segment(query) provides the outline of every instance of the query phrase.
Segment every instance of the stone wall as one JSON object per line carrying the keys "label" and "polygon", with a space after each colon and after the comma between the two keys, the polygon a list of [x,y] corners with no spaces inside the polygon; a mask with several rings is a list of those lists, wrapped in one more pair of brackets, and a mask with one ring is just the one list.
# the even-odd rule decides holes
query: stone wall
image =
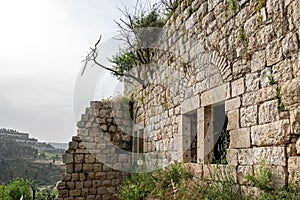
{"label": "stone wall", "polygon": [[[226,156],[228,165],[219,165],[221,169],[230,173],[245,192],[254,188],[247,187],[244,177],[247,173],[255,175],[258,168],[264,162],[270,166],[273,173],[273,183],[276,188],[300,179],[300,54],[299,50],[300,20],[300,2],[296,0],[277,1],[273,0],[260,1],[256,0],[228,1],[219,0],[197,1],[184,0],[165,24],[166,30],[156,45],[165,52],[158,56],[158,68],[143,88],[138,85],[127,85],[125,93],[133,98],[135,103],[132,110],[133,130],[143,129],[143,153],[155,156],[156,162],[164,166],[176,161],[190,161],[188,150],[192,137],[197,136],[197,163],[189,164],[196,175],[205,180],[211,180],[216,165],[209,162],[206,157],[210,150],[210,129],[212,107],[221,104],[225,104],[224,116],[228,118],[227,130],[229,131],[230,141]],[[124,173],[112,169],[129,169],[133,158],[125,153],[121,154],[113,147],[116,143],[125,151],[126,147],[112,138],[129,139],[127,134],[132,132],[130,120],[124,116],[124,127],[119,129],[114,125],[108,126],[113,121],[109,113],[115,112],[101,112],[103,107],[102,103],[93,103],[91,108],[96,108],[96,118],[89,119],[89,109],[78,124],[79,130],[78,137],[74,137],[65,156],[66,172],[59,186],[60,198],[73,199],[74,192],[85,200],[86,191],[95,198],[110,198]],[[191,135],[190,115],[197,115],[197,132]],[[98,125],[104,133],[110,133],[108,139],[98,138],[99,130],[93,131]],[[92,160],[93,165],[89,165],[92,175],[88,176],[84,173],[91,157],[97,158]],[[88,177],[94,185],[84,187]],[[112,141],[111,145],[101,147],[101,143]],[[102,152],[90,151],[95,147]],[[81,173],[82,179],[76,179]],[[121,119],[117,124],[123,124]],[[98,180],[99,184],[92,182]],[[105,176],[99,176],[102,172]]]}
{"label": "stone wall", "polygon": [[159,55],[158,63],[160,67],[148,81],[145,89],[135,85],[127,86],[127,93],[132,95],[136,103],[137,123],[143,123],[146,137],[144,147],[145,152],[160,152],[161,162],[167,164],[177,160],[185,160],[185,143],[191,144],[187,117],[191,114],[197,113],[197,145],[198,151],[197,160],[199,171],[202,171],[201,176],[206,176],[210,168],[215,168],[209,163],[205,162],[207,139],[207,108],[225,102],[225,113],[228,119],[227,129],[230,135],[230,143],[227,152],[227,161],[239,185],[246,185],[243,177],[248,173],[255,174],[259,166],[264,162],[270,166],[274,174],[274,186],[279,187],[299,179],[300,153],[299,121],[300,111],[300,54],[299,50],[300,30],[300,4],[299,0],[281,1],[270,0],[262,1],[251,0],[233,1],[209,0],[211,1],[183,1],[175,12],[168,20],[165,27],[167,29],[159,42],[165,53]]}
{"label": "stone wall", "polygon": [[[124,112],[124,109],[129,111],[127,106],[121,102],[115,105],[110,101],[103,101],[101,102],[91,102],[91,106],[87,108],[85,113],[77,124],[78,130],[77,136],[73,137],[68,149],[63,156],[63,161],[66,167],[65,174],[63,174],[61,182],[59,182],[57,187],[59,191],[58,199],[64,200],[103,199],[114,199],[117,188],[126,175],[126,171],[131,165],[131,158],[125,153],[121,151],[131,151],[130,138],[125,132],[131,132],[131,121],[127,121],[128,117],[128,112]],[[122,120],[122,124],[118,123]]]}

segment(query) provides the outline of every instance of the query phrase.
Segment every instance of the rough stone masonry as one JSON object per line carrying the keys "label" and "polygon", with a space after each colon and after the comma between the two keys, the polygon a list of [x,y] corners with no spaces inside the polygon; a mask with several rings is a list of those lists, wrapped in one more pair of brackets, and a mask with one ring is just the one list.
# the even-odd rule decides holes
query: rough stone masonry
{"label": "rough stone masonry", "polygon": [[[271,167],[274,187],[280,187],[300,179],[300,53],[299,49],[300,31],[300,0],[287,0],[283,1],[267,0],[262,4],[257,0],[234,1],[234,5],[229,6],[229,2],[219,0],[197,1],[184,0],[166,23],[165,28],[169,30],[160,44],[171,53],[164,53],[159,56],[158,63],[161,67],[156,70],[147,87],[136,85],[126,85],[125,95],[132,97],[135,103],[132,108],[134,115],[132,123],[124,116],[126,112],[114,113],[106,102],[93,102],[78,124],[78,136],[74,136],[64,157],[66,172],[58,186],[60,199],[68,200],[83,199],[113,199],[118,186],[126,174],[114,169],[129,168],[133,164],[131,158],[115,152],[113,145],[103,145],[97,134],[106,134],[113,144],[124,150],[128,150],[126,145],[131,142],[128,134],[136,130],[137,125],[142,126],[144,137],[143,142],[131,144],[141,146],[142,153],[160,152],[157,161],[166,165],[175,160],[189,162],[196,156],[196,161],[188,164],[195,175],[204,180],[210,181],[217,166],[207,156],[207,150],[210,144],[207,140],[210,134],[209,123],[213,123],[214,119],[213,111],[216,106],[224,105],[224,114],[228,120],[226,128],[230,136],[230,140],[226,155],[227,164],[219,165],[220,169],[233,176],[244,192],[256,190],[247,185],[244,178],[246,174],[256,174],[258,168],[264,162]],[[196,142],[196,153],[189,149],[191,130],[195,130]],[[190,126],[191,116],[196,116],[196,127]],[[124,124],[117,120],[118,116],[123,118]],[[102,150],[93,152],[93,149]]]}

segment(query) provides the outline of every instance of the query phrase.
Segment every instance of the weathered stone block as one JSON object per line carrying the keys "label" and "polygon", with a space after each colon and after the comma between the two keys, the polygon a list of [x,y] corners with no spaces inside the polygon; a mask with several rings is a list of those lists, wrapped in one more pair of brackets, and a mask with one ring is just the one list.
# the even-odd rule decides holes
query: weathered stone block
{"label": "weathered stone block", "polygon": [[292,67],[293,67],[289,60],[286,60],[282,61],[272,67],[272,73],[274,80],[278,83],[282,83],[286,81],[291,80],[293,77],[293,71]]}
{"label": "weathered stone block", "polygon": [[289,120],[282,120],[274,122],[268,124],[255,126],[251,127],[251,135],[252,145],[259,146],[275,145],[286,144],[289,142],[290,136],[290,127]]}
{"label": "weathered stone block", "polygon": [[238,154],[239,150],[237,149],[227,149],[226,154],[226,160],[229,166],[230,165],[237,166],[238,164]]}
{"label": "weathered stone block", "polygon": [[203,168],[202,164],[194,163],[187,163],[185,166],[189,168],[192,175],[192,176],[201,180],[202,178],[203,172]]}
{"label": "weathered stone block", "polygon": [[224,101],[230,97],[228,93],[229,84],[224,84],[220,86],[219,86],[201,94],[201,107],[210,105],[218,103]]}
{"label": "weathered stone block", "polygon": [[285,57],[289,55],[294,52],[299,50],[299,42],[298,42],[299,40],[297,36],[297,33],[289,32],[291,33],[288,33],[282,41],[282,44],[283,54]]}
{"label": "weathered stone block", "polygon": [[254,155],[252,147],[251,149],[240,149],[238,155],[238,160],[240,165],[253,165],[253,159],[254,159],[253,157]]}
{"label": "weathered stone block", "polygon": [[271,70],[271,68],[269,67],[267,67],[261,71],[260,76],[260,84],[262,88],[266,87],[270,85],[270,79],[272,75]]}
{"label": "weathered stone block", "polygon": [[242,166],[238,166],[237,173],[238,179],[238,183],[242,185],[243,185],[247,184],[247,180],[245,178],[246,175],[252,175],[254,174],[253,170],[253,166],[246,166],[240,165]]}
{"label": "weathered stone block", "polygon": [[86,154],[85,157],[85,163],[94,163],[95,161],[95,156],[91,154]]}
{"label": "weathered stone block", "polygon": [[227,178],[231,178],[236,184],[237,182],[237,173],[236,166],[228,165],[224,165],[208,164],[204,164],[203,167],[203,179],[205,180],[224,181],[229,179]]}
{"label": "weathered stone block", "polygon": [[298,105],[299,107],[300,103],[300,89],[299,91],[300,85],[300,78],[296,78],[286,82],[282,85],[281,91],[282,99],[283,104],[287,107],[285,108],[292,108]]}
{"label": "weathered stone block", "polygon": [[69,163],[73,163],[74,162],[73,157],[73,155],[71,154],[65,154],[67,153],[63,154],[63,163],[68,164]]}
{"label": "weathered stone block", "polygon": [[252,91],[260,89],[259,88],[259,79],[260,81],[258,74],[259,73],[254,73],[250,74],[247,74],[245,79],[246,91],[248,92]]}
{"label": "weathered stone block", "polygon": [[290,111],[290,115],[291,127],[291,131],[293,134],[300,135],[300,108],[297,108],[297,109]]}
{"label": "weathered stone block", "polygon": [[257,98],[257,92],[255,91],[247,93],[246,93],[242,95],[242,106],[248,106],[256,104]]}
{"label": "weathered stone block", "polygon": [[263,160],[266,164],[270,165],[285,166],[286,166],[286,152],[285,147],[254,147],[253,150],[254,164],[258,165],[262,164]]}
{"label": "weathered stone block", "polygon": [[271,86],[269,87],[263,88],[257,91],[256,102],[259,103],[269,100],[273,100],[276,94],[276,88],[275,86]]}
{"label": "weathered stone block", "polygon": [[237,110],[233,110],[228,112],[227,111],[228,123],[227,129],[229,130],[238,129],[239,127],[239,109],[235,109]]}
{"label": "weathered stone block", "polygon": [[75,164],[74,168],[74,172],[81,172],[82,170],[82,164]]}
{"label": "weathered stone block", "polygon": [[283,187],[287,184],[288,178],[288,173],[286,167],[280,166],[273,166],[271,167],[272,179],[272,185],[273,187],[278,189]]}
{"label": "weathered stone block", "polygon": [[241,127],[247,127],[252,126],[257,124],[257,114],[258,116],[257,106],[255,105],[247,107],[244,108],[241,108],[241,115],[240,113],[241,119]]}
{"label": "weathered stone block", "polygon": [[240,97],[236,97],[236,98],[225,101],[225,111],[230,111],[236,109],[238,109],[241,105],[241,101]]}
{"label": "weathered stone block", "polygon": [[188,99],[187,99],[181,103],[181,112],[182,114],[190,112],[199,108],[200,106],[200,100],[199,95],[196,95],[192,97]]}
{"label": "weathered stone block", "polygon": [[245,89],[244,82],[244,80],[245,79],[241,78],[237,80],[232,82],[231,85],[232,93],[231,91],[232,97],[234,97],[244,93]]}
{"label": "weathered stone block", "polygon": [[75,183],[70,181],[71,182],[66,182],[65,185],[66,189],[70,190],[75,188]]}
{"label": "weathered stone block", "polygon": [[288,168],[289,178],[289,182],[293,183],[299,180],[300,174],[300,167],[299,169],[300,163],[300,156],[292,156],[294,157],[289,157],[288,160]]}
{"label": "weathered stone block", "polygon": [[266,48],[266,60],[267,66],[270,66],[275,64],[282,60],[283,60],[282,49],[281,44],[279,39],[268,44]]}
{"label": "weathered stone block", "polygon": [[257,51],[252,55],[251,64],[251,72],[254,72],[263,70],[265,68],[266,58],[266,53],[263,49],[262,51]]}
{"label": "weathered stone block", "polygon": [[259,124],[262,124],[279,120],[279,111],[277,107],[278,107],[278,100],[271,100],[273,101],[269,101],[265,102],[259,106]]}
{"label": "weathered stone block", "polygon": [[297,155],[300,155],[300,138],[298,138],[298,139],[295,146]]}
{"label": "weathered stone block", "polygon": [[247,148],[251,146],[250,137],[250,128],[241,128],[243,129],[239,129],[230,131],[230,143],[229,148]]}
{"label": "weathered stone block", "polygon": [[74,162],[77,163],[83,163],[84,161],[84,155],[82,154],[75,154],[74,157]]}
{"label": "weathered stone block", "polygon": [[83,187],[83,182],[81,181],[77,181],[75,184],[75,188],[78,189],[82,189]]}

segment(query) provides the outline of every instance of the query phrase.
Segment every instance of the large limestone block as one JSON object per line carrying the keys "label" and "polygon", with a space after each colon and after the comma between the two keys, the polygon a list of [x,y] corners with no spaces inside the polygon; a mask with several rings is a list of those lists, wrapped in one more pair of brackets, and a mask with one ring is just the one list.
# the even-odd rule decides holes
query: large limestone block
{"label": "large limestone block", "polygon": [[250,106],[245,108],[241,108],[241,115],[240,113],[241,119],[241,127],[247,127],[252,126],[257,124],[257,107],[255,104],[254,106]]}
{"label": "large limestone block", "polygon": [[296,149],[297,155],[300,155],[300,139],[299,137],[296,143]]}
{"label": "large limestone block", "polygon": [[182,102],[181,107],[181,112],[182,114],[190,112],[195,110],[199,108],[200,106],[200,100],[199,95],[196,95]]}
{"label": "large limestone block", "polygon": [[253,149],[253,162],[255,165],[259,165],[263,163],[264,162],[269,165],[284,166],[286,166],[286,147],[256,147],[254,148]]}
{"label": "large limestone block", "polygon": [[278,121],[262,125],[255,126],[251,127],[251,135],[252,145],[258,146],[277,145],[286,144],[289,142],[290,136],[290,127],[289,120],[280,120],[282,121]]}
{"label": "large limestone block", "polygon": [[227,129],[229,130],[238,129],[239,127],[239,109],[234,110],[230,111],[227,114],[228,120],[228,124]]}
{"label": "large limestone block", "polygon": [[225,111],[229,111],[239,108],[241,105],[241,101],[240,97],[236,97],[238,98],[231,99],[226,101],[225,104]]}
{"label": "large limestone block", "polygon": [[203,164],[203,178],[204,180],[208,180],[223,181],[228,180],[228,178],[232,179],[236,184],[237,182],[237,173],[236,166],[228,165],[207,164]]}
{"label": "large limestone block", "polygon": [[238,155],[238,160],[240,165],[253,165],[254,156],[253,151],[253,149],[251,148],[247,149],[240,149]]}
{"label": "large limestone block", "polygon": [[233,82],[232,82],[231,86],[232,92],[232,97],[234,97],[244,93],[245,89],[244,83],[244,79],[242,78],[241,78],[237,80]]}
{"label": "large limestone block", "polygon": [[300,156],[292,156],[294,157],[289,157],[288,160],[288,168],[289,178],[289,182],[294,182],[300,179]]}
{"label": "large limestone block", "polygon": [[290,111],[290,115],[291,127],[291,131],[293,134],[300,135],[300,106],[299,108],[292,111]]}
{"label": "large limestone block", "polygon": [[293,108],[300,105],[300,78],[296,78],[286,82],[282,85],[281,92],[281,93],[282,99],[281,97],[282,102],[285,106],[288,109]]}
{"label": "large limestone block", "polygon": [[251,146],[250,137],[250,128],[241,128],[243,129],[232,130],[230,133],[230,144],[229,148],[247,148]]}
{"label": "large limestone block", "polygon": [[281,43],[280,40],[276,40],[276,41],[271,42],[267,45],[266,50],[266,57],[267,66],[270,66],[275,64],[276,63],[277,63],[283,59]]}
{"label": "large limestone block", "polygon": [[238,156],[239,150],[237,149],[227,149],[226,154],[226,158],[228,165],[230,165],[237,166],[238,164]]}
{"label": "large limestone block", "polygon": [[276,100],[271,100],[273,101],[269,101],[265,102],[259,106],[259,124],[264,124],[270,122],[276,121],[279,120],[279,110],[277,109],[278,103],[278,101]]}
{"label": "large limestone block", "polygon": [[210,90],[206,92],[202,93],[201,98],[201,107],[210,105],[218,103],[224,101],[229,98],[230,98],[229,85],[230,84],[224,84],[222,85],[217,87]]}

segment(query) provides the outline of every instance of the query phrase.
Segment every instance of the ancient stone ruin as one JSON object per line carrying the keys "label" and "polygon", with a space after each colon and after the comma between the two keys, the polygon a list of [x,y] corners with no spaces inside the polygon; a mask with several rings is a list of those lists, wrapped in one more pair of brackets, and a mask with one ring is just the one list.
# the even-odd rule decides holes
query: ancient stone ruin
{"label": "ancient stone ruin", "polygon": [[113,199],[118,186],[125,176],[135,171],[135,165],[143,166],[152,171],[154,163],[157,167],[164,167],[175,161],[182,161],[189,164],[195,176],[210,181],[217,166],[225,172],[231,174],[244,192],[256,189],[247,185],[244,178],[245,174],[254,174],[262,163],[269,165],[273,174],[273,185],[278,188],[300,179],[300,53],[299,49],[300,31],[300,0],[279,1],[269,0],[260,6],[259,1],[253,0],[234,1],[234,6],[229,8],[227,1],[216,0],[196,1],[183,1],[174,14],[167,20],[162,38],[158,43],[163,50],[157,61],[160,67],[156,69],[144,87],[126,84],[124,98],[90,103],[91,105],[78,123],[78,133],[72,139],[64,156],[66,171],[58,185],[60,200],[97,199]]}

